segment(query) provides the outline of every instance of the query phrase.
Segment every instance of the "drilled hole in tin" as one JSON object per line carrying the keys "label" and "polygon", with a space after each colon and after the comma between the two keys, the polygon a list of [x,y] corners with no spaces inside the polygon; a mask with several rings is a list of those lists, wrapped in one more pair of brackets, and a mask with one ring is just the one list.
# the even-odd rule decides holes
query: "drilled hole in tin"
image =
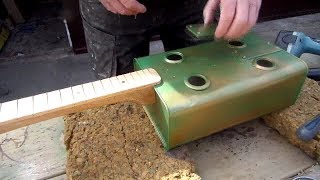
{"label": "drilled hole in tin", "polygon": [[239,41],[229,41],[228,43],[230,47],[240,48],[245,47],[245,44],[243,42]]}
{"label": "drilled hole in tin", "polygon": [[179,52],[174,52],[169,54],[168,54],[165,59],[167,62],[172,63],[179,63],[183,61],[183,54]]}
{"label": "drilled hole in tin", "polygon": [[258,59],[256,62],[256,64],[263,67],[270,68],[274,66],[273,62],[269,61],[271,60],[265,59]]}
{"label": "drilled hole in tin", "polygon": [[178,54],[171,54],[167,56],[167,59],[173,61],[178,61],[182,59],[182,56]]}
{"label": "drilled hole in tin", "polygon": [[254,64],[256,68],[263,70],[271,70],[275,69],[275,64],[270,60],[266,58],[260,58],[262,59],[258,59],[254,61]]}
{"label": "drilled hole in tin", "polygon": [[196,86],[203,86],[206,82],[207,81],[203,78],[199,76],[192,76],[188,78],[188,81],[191,85]]}
{"label": "drilled hole in tin", "polygon": [[185,84],[190,88],[196,90],[203,90],[209,87],[210,83],[205,76],[198,74],[197,75],[193,75],[189,77],[185,80]]}

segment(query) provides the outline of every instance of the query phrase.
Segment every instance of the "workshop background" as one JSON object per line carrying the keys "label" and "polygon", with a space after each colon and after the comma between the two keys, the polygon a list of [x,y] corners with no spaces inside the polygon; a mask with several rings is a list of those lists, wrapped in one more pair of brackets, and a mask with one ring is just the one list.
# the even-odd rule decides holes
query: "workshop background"
{"label": "workshop background", "polygon": [[[87,54],[81,19],[78,7],[78,0],[0,0],[0,87],[5,93],[0,95],[0,103],[32,95],[63,88],[96,80],[91,68],[91,63]],[[40,179],[65,179],[65,166],[66,156],[62,141],[63,135],[63,119],[53,119],[53,120],[31,126],[27,129],[18,129],[16,135],[14,131],[4,135],[0,135],[0,178],[13,179],[25,177]],[[235,127],[234,131],[245,129],[249,126],[256,129],[252,133],[257,133],[261,135],[253,138],[248,136],[247,141],[237,142],[244,144],[248,147],[255,146],[254,150],[247,152],[256,155],[255,160],[260,161],[264,160],[270,164],[274,164],[274,168],[269,169],[273,174],[263,174],[269,177],[278,177],[286,173],[294,175],[300,171],[302,175],[310,175],[320,178],[320,166],[288,142],[273,130],[264,126],[258,120],[248,124]],[[308,0],[304,1],[290,0],[263,0],[258,25],[252,30],[270,42],[275,41],[277,35],[280,30],[292,30],[301,31],[312,37],[320,39],[320,1]],[[233,130],[229,130],[226,137],[213,137],[198,143],[195,149],[201,153],[192,152],[199,166],[206,170],[203,174],[208,174],[210,169],[204,167],[214,161],[235,163],[235,159],[244,158],[242,151],[228,159],[211,159],[207,157],[207,150],[218,151],[220,146],[227,146],[217,138],[228,139],[224,142],[238,145],[231,138],[242,138],[237,134],[232,134]],[[150,43],[150,53],[163,52],[162,43],[156,35]],[[306,60],[310,67],[320,67],[320,56],[305,55],[301,57]],[[32,167],[25,165],[18,160],[28,162],[41,162],[41,169],[34,163]],[[273,146],[267,154],[260,153],[268,144]],[[10,137],[17,137],[19,141],[12,146]],[[252,166],[252,171],[259,171],[258,167]],[[209,142],[217,142],[213,149]],[[235,173],[240,172],[233,169],[228,170]],[[278,165],[273,161],[283,161]]]}

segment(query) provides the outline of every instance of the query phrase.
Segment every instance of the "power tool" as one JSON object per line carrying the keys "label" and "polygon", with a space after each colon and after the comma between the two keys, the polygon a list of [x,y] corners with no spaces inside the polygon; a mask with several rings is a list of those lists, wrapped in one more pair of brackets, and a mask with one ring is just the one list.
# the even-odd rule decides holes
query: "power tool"
{"label": "power tool", "polygon": [[[297,57],[301,57],[301,55],[305,53],[309,53],[317,55],[320,55],[320,40],[315,39],[308,36],[301,32],[297,32],[291,31],[281,30],[276,38],[275,45],[285,50],[289,53]],[[318,68],[309,68],[309,70],[308,77],[315,80],[320,81],[320,67]]]}
{"label": "power tool", "polygon": [[[287,31],[283,30],[284,31],[280,31],[276,39],[275,44],[289,53],[295,56],[300,57],[301,57],[301,55],[305,53],[309,53],[317,55],[320,55],[320,40],[315,39],[305,35],[304,33],[300,32]],[[319,114],[311,120],[305,123],[301,126],[298,129],[296,133],[299,138],[304,141],[309,141],[313,139],[320,131],[320,114]],[[308,77],[315,80],[320,80],[320,67],[318,68],[309,68],[309,70]]]}

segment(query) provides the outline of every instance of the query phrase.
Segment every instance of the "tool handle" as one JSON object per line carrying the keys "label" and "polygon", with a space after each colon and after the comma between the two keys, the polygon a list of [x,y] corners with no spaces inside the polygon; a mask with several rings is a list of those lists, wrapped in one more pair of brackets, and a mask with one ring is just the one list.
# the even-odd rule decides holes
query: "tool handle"
{"label": "tool handle", "polygon": [[317,38],[310,37],[312,40],[318,43],[320,43],[320,39],[315,39]]}
{"label": "tool handle", "polygon": [[312,53],[310,54],[320,55],[320,43],[317,42],[309,37],[305,38],[304,41],[305,46],[304,48],[306,53]]}
{"label": "tool handle", "polygon": [[297,131],[297,135],[301,140],[305,141],[309,141],[311,140],[319,133],[320,129],[320,114],[315,117],[315,118],[310,121],[307,122],[300,127],[299,127]]}
{"label": "tool handle", "polygon": [[320,81],[320,68],[310,68],[308,74],[308,78],[310,78],[317,81]]}

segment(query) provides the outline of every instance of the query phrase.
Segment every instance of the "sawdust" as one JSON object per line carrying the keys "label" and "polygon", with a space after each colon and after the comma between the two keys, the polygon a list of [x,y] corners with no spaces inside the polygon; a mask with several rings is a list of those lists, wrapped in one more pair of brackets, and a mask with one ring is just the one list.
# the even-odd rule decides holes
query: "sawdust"
{"label": "sawdust", "polygon": [[308,121],[318,114],[320,114],[320,87],[317,82],[310,79],[307,79],[303,87],[298,99],[295,104],[290,107],[278,112],[272,113],[263,117],[266,124],[275,129],[282,135],[288,138],[289,142],[296,146],[300,148],[310,156],[319,160],[320,154],[320,138],[315,138],[309,142],[305,142],[299,139],[296,134],[296,129],[304,123]]}
{"label": "sawdust", "polygon": [[[164,151],[160,141],[142,107],[138,105],[130,103],[117,104],[106,106],[101,108],[91,109],[84,112],[70,115],[65,118],[65,142],[67,149],[67,177],[70,179],[160,179],[165,176],[176,173],[173,177],[186,177],[195,179],[196,175],[192,174],[195,169],[194,165],[191,160],[189,152],[186,145],[169,152]],[[170,175],[167,179],[171,179]]]}

